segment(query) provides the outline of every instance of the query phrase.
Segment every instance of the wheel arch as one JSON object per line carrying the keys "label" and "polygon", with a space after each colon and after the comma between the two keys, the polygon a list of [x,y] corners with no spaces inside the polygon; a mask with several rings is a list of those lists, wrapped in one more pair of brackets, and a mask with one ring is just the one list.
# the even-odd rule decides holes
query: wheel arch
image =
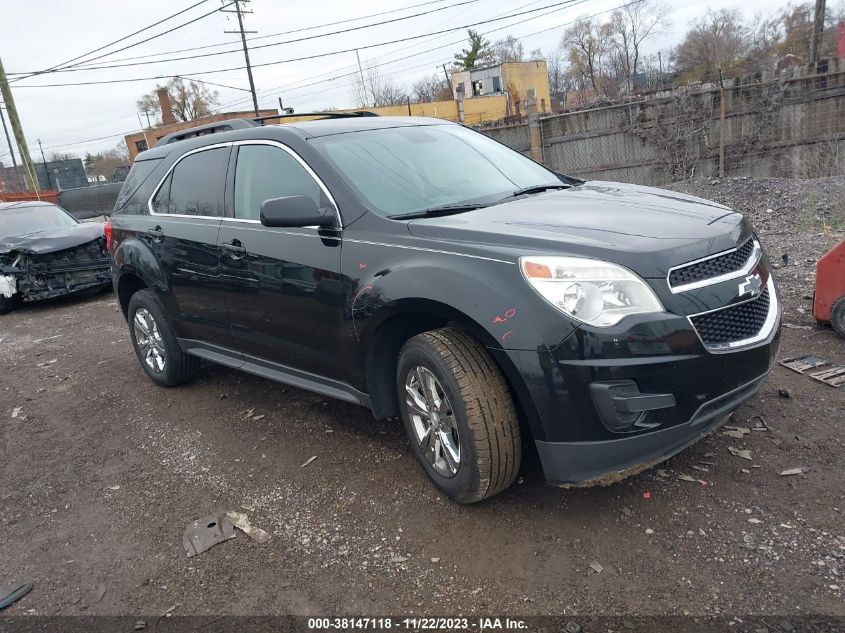
{"label": "wheel arch", "polygon": [[405,299],[394,302],[390,314],[385,315],[372,329],[365,342],[364,372],[372,410],[376,418],[399,416],[399,405],[396,392],[395,377],[399,354],[404,343],[414,336],[423,332],[448,326],[461,330],[474,337],[490,352],[494,362],[503,375],[509,388],[519,415],[524,439],[533,437],[532,427],[539,418],[517,367],[491,334],[480,324],[462,311],[441,302],[429,299]]}
{"label": "wheel arch", "polygon": [[132,295],[139,290],[150,287],[160,293],[167,290],[166,276],[154,254],[143,242],[136,237],[132,237],[121,242],[113,256],[113,265],[116,272],[116,293],[125,318],[128,314],[128,308]]}

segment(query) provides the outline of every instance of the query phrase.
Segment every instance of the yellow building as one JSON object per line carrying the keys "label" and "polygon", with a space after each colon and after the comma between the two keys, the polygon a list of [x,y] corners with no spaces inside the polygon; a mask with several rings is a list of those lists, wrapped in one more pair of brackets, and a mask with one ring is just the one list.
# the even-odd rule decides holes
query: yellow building
{"label": "yellow building", "polygon": [[494,95],[504,95],[508,100],[507,115],[521,115],[526,113],[526,104],[532,101],[536,102],[538,112],[542,114],[550,111],[551,102],[546,61],[530,61],[528,62],[509,62],[462,71],[452,70],[452,88],[455,99],[459,99],[459,93],[463,93],[465,108],[476,98]]}

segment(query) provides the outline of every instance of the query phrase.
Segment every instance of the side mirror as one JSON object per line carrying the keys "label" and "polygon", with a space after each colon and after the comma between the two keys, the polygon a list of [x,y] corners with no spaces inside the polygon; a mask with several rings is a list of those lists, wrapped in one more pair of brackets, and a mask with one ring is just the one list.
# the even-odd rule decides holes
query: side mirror
{"label": "side mirror", "polygon": [[319,208],[311,197],[299,195],[264,200],[260,208],[260,220],[263,225],[270,227],[278,227],[333,226],[335,222],[335,216],[331,208]]}

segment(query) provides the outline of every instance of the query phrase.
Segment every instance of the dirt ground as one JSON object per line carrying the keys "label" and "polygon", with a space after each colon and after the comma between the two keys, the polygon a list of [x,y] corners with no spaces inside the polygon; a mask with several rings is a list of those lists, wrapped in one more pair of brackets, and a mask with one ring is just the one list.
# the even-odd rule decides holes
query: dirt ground
{"label": "dirt ground", "polygon": [[[545,486],[537,458],[529,456],[515,486],[490,502],[463,508],[436,493],[414,460],[399,422],[377,421],[363,409],[216,366],[206,366],[195,383],[176,389],[160,389],[147,380],[132,352],[126,325],[111,294],[28,306],[0,319],[0,586],[20,579],[35,582],[33,591],[3,613],[60,615],[162,613],[175,605],[174,614],[626,614],[768,614],[799,618],[807,614],[845,615],[845,533],[843,529],[845,388],[835,389],[777,366],[760,394],[736,413],[731,424],[752,429],[740,439],[716,432],[668,462],[609,488],[563,490]],[[814,328],[810,307],[814,253],[793,255],[793,264],[776,272],[784,287],[787,326],[780,356],[813,352],[845,365],[845,344],[828,329]],[[188,523],[226,508],[247,512],[253,524],[271,533],[272,540],[263,546],[242,535],[188,559],[180,541]],[[837,236],[811,225],[801,228],[803,240],[819,252]],[[805,474],[782,477],[779,472],[803,466]],[[750,460],[731,454],[731,448],[750,451]]]}

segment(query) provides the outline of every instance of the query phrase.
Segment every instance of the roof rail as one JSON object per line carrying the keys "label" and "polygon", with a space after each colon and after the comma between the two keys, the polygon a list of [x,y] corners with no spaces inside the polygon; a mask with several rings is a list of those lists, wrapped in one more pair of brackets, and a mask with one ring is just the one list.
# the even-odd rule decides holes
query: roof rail
{"label": "roof rail", "polygon": [[289,118],[310,117],[319,117],[323,119],[334,119],[379,116],[373,112],[362,110],[361,111],[341,112],[336,111],[270,115],[252,118],[228,119],[182,130],[166,135],[159,140],[157,145],[163,145],[204,135],[239,129],[244,129],[263,125],[265,121]]}
{"label": "roof rail", "polygon": [[174,132],[163,137],[157,142],[157,146],[197,137],[204,135],[239,129],[244,129],[258,126],[260,123],[250,119],[229,119]]}
{"label": "roof rail", "polygon": [[338,111],[325,111],[271,115],[253,118],[252,121],[261,122],[267,120],[291,118],[310,117],[308,116],[320,117],[324,119],[357,118],[362,117],[374,117],[378,114],[365,110],[359,110],[357,111],[348,111],[344,112]]}

